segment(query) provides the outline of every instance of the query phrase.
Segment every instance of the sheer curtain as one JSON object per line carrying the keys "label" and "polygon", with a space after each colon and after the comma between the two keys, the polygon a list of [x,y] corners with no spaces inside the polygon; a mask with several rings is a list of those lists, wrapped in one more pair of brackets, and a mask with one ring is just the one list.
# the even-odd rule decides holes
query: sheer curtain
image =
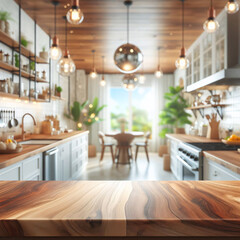
{"label": "sheer curtain", "polygon": [[[102,88],[99,84],[101,75],[95,79],[91,79],[88,75],[88,98],[91,102],[95,97],[99,97],[99,104],[101,105],[106,104],[107,106],[100,114],[100,118],[103,118],[105,120],[97,124],[93,125],[91,131],[90,135],[90,139],[91,143],[97,146],[97,150],[100,151],[100,146],[98,142],[98,132],[99,130],[105,133],[110,132],[111,128],[111,124],[110,107],[111,104],[110,99],[110,87],[121,87],[121,84],[123,76],[122,74],[105,74],[106,85]],[[162,78],[158,79],[152,74],[145,74],[145,83],[140,87],[150,87],[153,95],[153,113],[152,120],[153,118],[152,127],[152,138],[150,142],[150,151],[157,152],[160,144],[163,142],[160,138],[159,135],[160,128],[159,123],[159,113],[163,110],[165,101],[164,100],[164,93],[168,91],[169,86],[174,86],[174,79],[173,74],[165,74]]]}

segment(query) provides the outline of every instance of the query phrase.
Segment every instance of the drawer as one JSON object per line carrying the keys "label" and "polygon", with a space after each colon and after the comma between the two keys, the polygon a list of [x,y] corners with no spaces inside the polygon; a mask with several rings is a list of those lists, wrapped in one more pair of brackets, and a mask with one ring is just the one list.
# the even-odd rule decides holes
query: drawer
{"label": "drawer", "polygon": [[0,171],[0,181],[17,181],[21,180],[21,173],[22,167],[21,169],[21,164],[15,164],[10,166],[6,168],[5,168]]}
{"label": "drawer", "polygon": [[77,161],[75,160],[79,160],[82,155],[82,153],[83,153],[81,148],[77,149],[73,151],[72,150],[71,156],[72,162]]}
{"label": "drawer", "polygon": [[73,150],[80,147],[81,143],[81,138],[77,138],[73,140],[72,143],[72,150]]}
{"label": "drawer", "polygon": [[42,170],[41,169],[41,159],[42,159],[41,155],[37,155],[37,156],[32,157],[23,161],[23,178],[24,180],[28,178],[27,177],[33,174],[34,172]]}

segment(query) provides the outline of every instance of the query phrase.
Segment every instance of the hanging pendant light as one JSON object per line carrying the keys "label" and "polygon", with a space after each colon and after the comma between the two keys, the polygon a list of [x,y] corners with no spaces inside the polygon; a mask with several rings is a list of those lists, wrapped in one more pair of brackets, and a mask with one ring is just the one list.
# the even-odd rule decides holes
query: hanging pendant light
{"label": "hanging pendant light", "polygon": [[213,7],[213,3],[212,1],[214,0],[210,0],[211,2],[211,4],[209,10],[209,15],[208,19],[204,22],[203,27],[204,30],[209,33],[213,33],[218,30],[219,26],[220,26],[218,22],[215,18],[216,16],[216,12],[214,8]]}
{"label": "hanging pendant light", "polygon": [[75,25],[79,24],[84,20],[84,16],[82,11],[81,10],[79,6],[79,0],[72,0],[72,6],[70,10],[68,11],[66,16],[69,23],[71,24],[75,24]]}
{"label": "hanging pendant light", "polygon": [[179,57],[176,61],[175,63],[176,67],[177,68],[182,70],[188,68],[189,66],[189,61],[186,56],[186,51],[184,45],[184,0],[180,0],[182,1],[182,44],[181,53]]}
{"label": "hanging pendant light", "polygon": [[90,76],[93,80],[94,79],[97,77],[97,72],[95,66],[95,52],[97,51],[93,50],[92,49],[93,62],[92,73],[91,71]]}
{"label": "hanging pendant light", "polygon": [[70,74],[75,72],[76,67],[73,60],[71,58],[69,52],[67,48],[67,21],[66,17],[64,17],[65,21],[65,53],[63,57],[59,60],[57,67],[57,71],[58,71],[60,75],[65,76],[70,76]]}
{"label": "hanging pendant light", "polygon": [[104,58],[106,57],[102,56],[102,78],[100,82],[100,85],[104,87],[106,84],[106,82],[104,76]]}
{"label": "hanging pendant light", "polygon": [[239,5],[237,1],[235,0],[228,0],[227,5],[226,3],[225,10],[228,12],[226,13],[232,14],[237,13],[235,12],[239,11]]}
{"label": "hanging pendant light", "polygon": [[155,71],[155,75],[157,78],[161,78],[163,76],[163,72],[161,71],[160,64],[160,49],[162,48],[158,47],[158,65],[156,73]]}
{"label": "hanging pendant light", "polygon": [[133,90],[137,87],[138,83],[138,77],[137,79],[136,75],[132,74],[125,74],[122,81],[123,87],[128,90]]}
{"label": "hanging pendant light", "polygon": [[129,8],[132,4],[132,0],[128,0],[124,1],[124,4],[127,8],[127,43],[120,46],[116,49],[114,56],[114,61],[116,66],[120,72],[127,73],[132,73],[137,71],[140,67],[143,61],[143,56],[140,50],[137,46],[134,45],[129,43]]}
{"label": "hanging pendant light", "polygon": [[56,35],[56,8],[59,4],[59,2],[57,1],[52,1],[52,3],[54,6],[54,36],[52,40],[52,45],[49,51],[50,58],[53,60],[59,60],[61,58],[62,54],[61,48],[59,46],[59,40]]}

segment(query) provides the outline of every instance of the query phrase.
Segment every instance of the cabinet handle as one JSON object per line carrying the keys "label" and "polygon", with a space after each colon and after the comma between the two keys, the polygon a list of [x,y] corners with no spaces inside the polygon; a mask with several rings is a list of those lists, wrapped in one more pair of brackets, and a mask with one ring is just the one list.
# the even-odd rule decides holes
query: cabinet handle
{"label": "cabinet handle", "polygon": [[214,176],[218,176],[218,175],[217,171],[214,171]]}

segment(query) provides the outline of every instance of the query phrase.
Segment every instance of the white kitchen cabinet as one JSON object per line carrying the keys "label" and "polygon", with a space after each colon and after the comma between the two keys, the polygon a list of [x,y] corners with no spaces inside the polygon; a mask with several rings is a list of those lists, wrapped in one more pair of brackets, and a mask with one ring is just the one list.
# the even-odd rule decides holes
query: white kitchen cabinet
{"label": "white kitchen cabinet", "polygon": [[4,168],[0,170],[0,181],[17,181],[22,180],[22,163],[17,163],[15,164],[14,164],[8,167]]}
{"label": "white kitchen cabinet", "polygon": [[30,180],[42,180],[43,169],[42,154],[43,153],[39,154],[38,154],[32,157],[28,158],[23,161],[22,162],[22,176],[24,177],[21,179],[25,181]]}
{"label": "white kitchen cabinet", "polygon": [[18,181],[22,180],[26,181],[31,180],[31,181],[36,180],[42,180],[42,154],[38,154],[34,156],[26,159],[22,161],[0,170],[0,181]]}
{"label": "white kitchen cabinet", "polygon": [[203,176],[204,180],[208,180],[225,181],[229,181],[240,180],[240,174],[238,174],[223,166],[205,157],[204,158],[204,162],[203,167],[204,165],[204,171]]}
{"label": "white kitchen cabinet", "polygon": [[58,170],[59,172],[58,177],[59,175],[58,180],[66,181],[67,180],[71,180],[71,159],[70,146],[70,142],[68,142],[63,144],[58,147],[59,148],[58,157]]}
{"label": "white kitchen cabinet", "polygon": [[179,180],[181,179],[181,168],[180,163],[177,159],[178,147],[178,141],[172,140],[173,139],[169,140],[170,142],[170,166],[171,170],[175,177]]}

